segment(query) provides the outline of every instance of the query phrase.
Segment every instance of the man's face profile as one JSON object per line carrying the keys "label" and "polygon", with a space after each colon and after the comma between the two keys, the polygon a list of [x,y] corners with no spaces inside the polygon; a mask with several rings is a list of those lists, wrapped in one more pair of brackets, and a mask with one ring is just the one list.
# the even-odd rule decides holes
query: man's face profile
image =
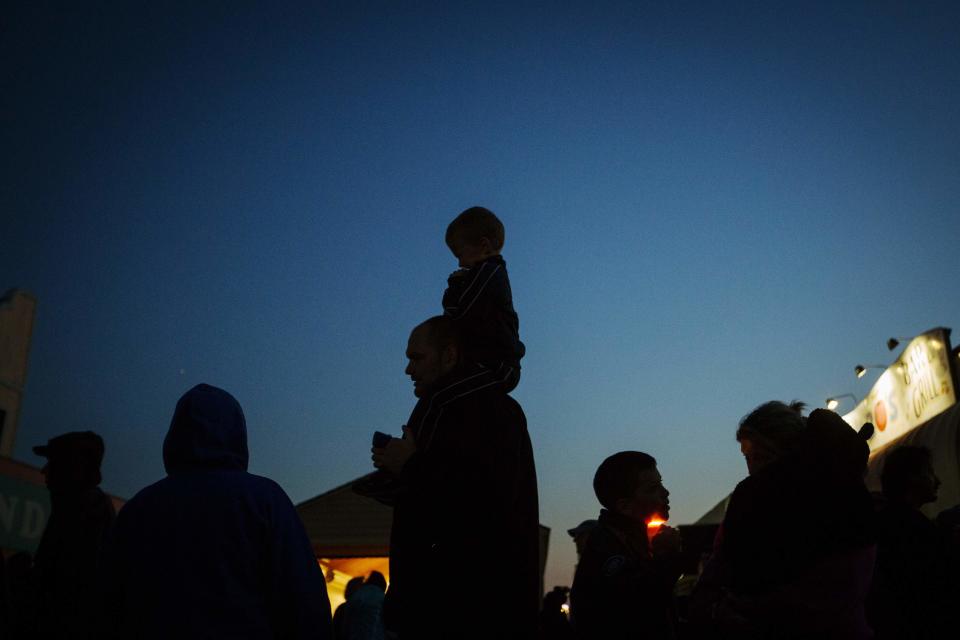
{"label": "man's face profile", "polygon": [[642,523],[654,515],[667,520],[669,514],[669,493],[663,485],[659,471],[654,467],[639,471],[637,486],[632,496],[619,501],[619,511],[637,522]]}
{"label": "man's face profile", "polygon": [[419,398],[426,396],[432,391],[437,380],[453,367],[448,366],[446,350],[441,351],[437,346],[429,328],[421,326],[414,329],[409,338],[406,353],[409,362],[404,372],[412,379],[414,386],[414,395]]}

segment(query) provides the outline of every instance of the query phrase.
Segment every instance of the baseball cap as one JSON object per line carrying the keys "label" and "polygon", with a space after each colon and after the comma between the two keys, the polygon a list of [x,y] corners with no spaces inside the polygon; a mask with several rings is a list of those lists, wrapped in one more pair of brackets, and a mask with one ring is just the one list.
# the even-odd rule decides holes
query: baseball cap
{"label": "baseball cap", "polygon": [[598,520],[594,519],[589,519],[582,522],[577,526],[571,529],[567,529],[567,533],[572,537],[576,537],[582,534],[589,532],[598,525]]}
{"label": "baseball cap", "polygon": [[91,431],[84,431],[80,432],[71,432],[57,436],[49,440],[46,445],[33,446],[33,452],[37,455],[50,459],[77,458],[83,458],[94,464],[99,468],[104,455],[104,443],[102,437]]}

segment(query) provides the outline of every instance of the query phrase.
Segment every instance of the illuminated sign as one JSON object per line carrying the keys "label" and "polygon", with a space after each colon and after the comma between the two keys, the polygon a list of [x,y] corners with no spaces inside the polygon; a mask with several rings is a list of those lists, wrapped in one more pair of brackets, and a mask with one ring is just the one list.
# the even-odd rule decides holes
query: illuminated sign
{"label": "illuminated sign", "polygon": [[871,451],[875,451],[930,419],[956,403],[955,391],[949,363],[950,348],[949,341],[949,329],[938,328],[922,334],[911,340],[897,360],[889,366],[879,378],[863,401],[851,412],[843,416],[844,420],[857,430],[866,422],[873,422],[876,431],[869,441]]}
{"label": "illuminated sign", "polygon": [[13,288],[0,297],[0,411],[3,415],[0,421],[0,455],[8,456],[12,454],[22,395],[27,373],[27,366],[36,301],[31,295]]}
{"label": "illuminated sign", "polygon": [[51,510],[49,494],[45,487],[35,485],[13,478],[0,476],[0,547],[13,550],[35,551],[39,543]]}

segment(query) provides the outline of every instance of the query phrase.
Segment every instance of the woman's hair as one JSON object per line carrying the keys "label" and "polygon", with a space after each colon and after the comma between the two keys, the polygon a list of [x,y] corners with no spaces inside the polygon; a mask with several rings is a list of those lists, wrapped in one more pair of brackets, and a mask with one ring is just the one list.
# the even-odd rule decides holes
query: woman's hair
{"label": "woman's hair", "polygon": [[794,451],[806,426],[806,419],[801,415],[806,403],[794,400],[788,404],[780,401],[770,401],[757,407],[740,421],[735,437],[739,441],[746,439],[760,441],[773,452],[779,456]]}

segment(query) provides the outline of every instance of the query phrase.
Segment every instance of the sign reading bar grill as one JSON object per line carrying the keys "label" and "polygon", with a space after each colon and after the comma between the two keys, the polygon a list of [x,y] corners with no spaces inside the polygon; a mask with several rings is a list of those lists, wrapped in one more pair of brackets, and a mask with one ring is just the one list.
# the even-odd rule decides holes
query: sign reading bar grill
{"label": "sign reading bar grill", "polygon": [[843,416],[844,420],[858,430],[865,422],[873,422],[876,431],[869,441],[871,451],[875,451],[952,406],[956,401],[955,391],[949,363],[950,350],[949,329],[937,328],[920,335],[910,341],[897,360],[888,367],[876,382],[867,396],[849,413]]}

